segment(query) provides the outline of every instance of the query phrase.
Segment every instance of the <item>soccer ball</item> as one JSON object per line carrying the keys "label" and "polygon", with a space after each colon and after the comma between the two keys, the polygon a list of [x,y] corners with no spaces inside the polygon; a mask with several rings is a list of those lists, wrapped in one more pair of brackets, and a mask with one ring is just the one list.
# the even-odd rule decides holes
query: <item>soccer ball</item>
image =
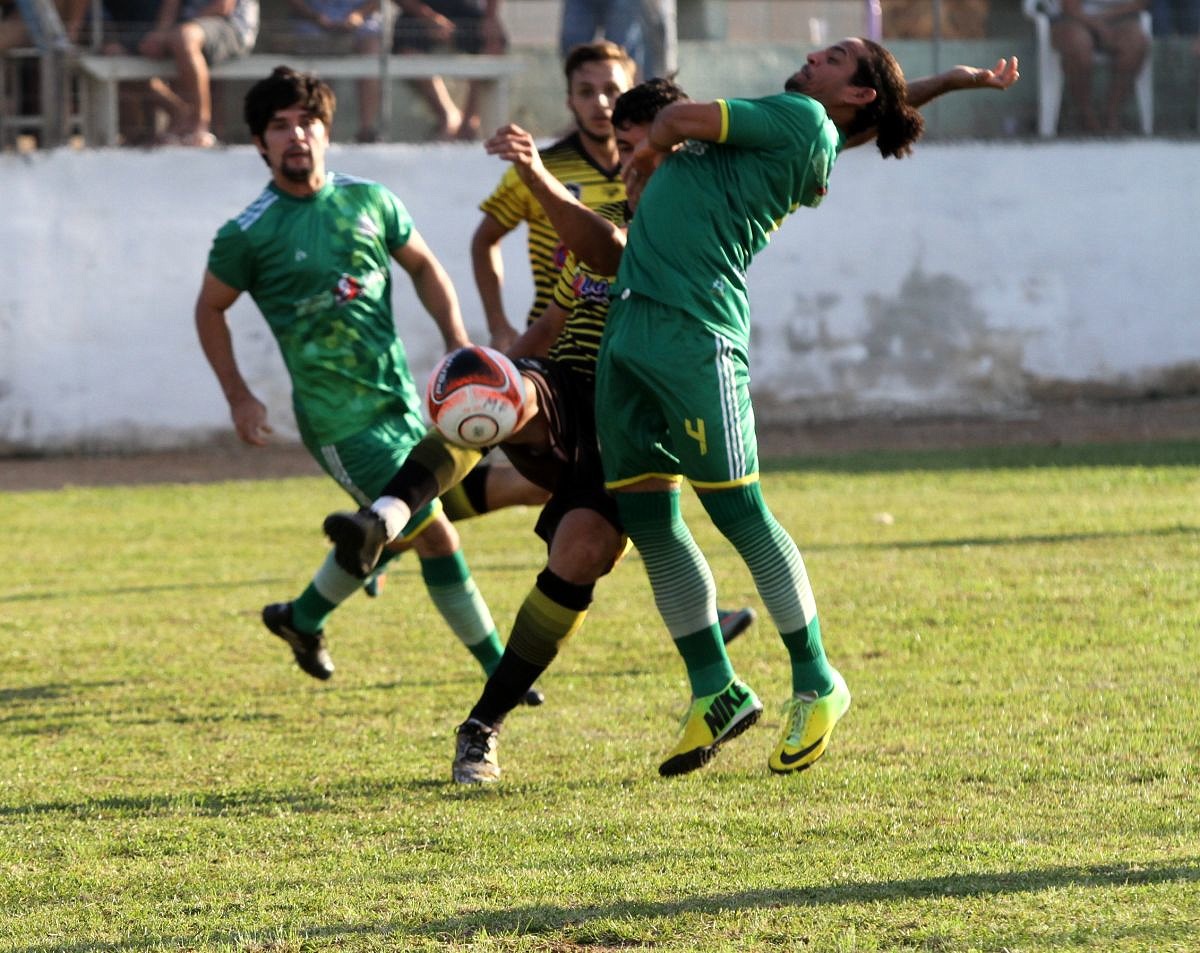
{"label": "soccer ball", "polygon": [[464,447],[481,448],[501,442],[510,435],[518,423],[524,403],[525,389],[520,373],[510,359],[495,349],[479,346],[469,346],[452,352],[442,359],[432,373],[427,388],[426,399],[429,415],[439,432],[450,442]]}

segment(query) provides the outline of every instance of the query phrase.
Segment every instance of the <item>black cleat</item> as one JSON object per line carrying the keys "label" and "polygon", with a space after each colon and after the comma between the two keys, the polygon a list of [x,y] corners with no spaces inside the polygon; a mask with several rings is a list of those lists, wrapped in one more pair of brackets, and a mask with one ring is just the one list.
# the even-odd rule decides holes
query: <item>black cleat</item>
{"label": "black cleat", "polygon": [[363,507],[354,513],[343,511],[332,513],[324,519],[323,530],[335,545],[335,560],[342,569],[358,578],[366,579],[377,565],[387,540],[386,528],[382,519],[368,507]]}
{"label": "black cleat", "polygon": [[728,645],[746,631],[756,619],[756,612],[751,608],[747,607],[737,610],[726,610],[718,609],[719,622],[724,644]]}
{"label": "black cleat", "polygon": [[469,719],[457,728],[455,757],[452,768],[453,782],[460,784],[480,784],[493,783],[499,780],[501,771],[497,758],[497,731],[475,719]]}
{"label": "black cleat", "polygon": [[301,632],[294,627],[292,620],[292,603],[277,603],[265,606],[262,611],[262,623],[274,634],[284,640],[292,649],[296,662],[303,671],[316,678],[323,680],[329,679],[334,671],[334,665],[325,645],[323,630],[310,634]]}

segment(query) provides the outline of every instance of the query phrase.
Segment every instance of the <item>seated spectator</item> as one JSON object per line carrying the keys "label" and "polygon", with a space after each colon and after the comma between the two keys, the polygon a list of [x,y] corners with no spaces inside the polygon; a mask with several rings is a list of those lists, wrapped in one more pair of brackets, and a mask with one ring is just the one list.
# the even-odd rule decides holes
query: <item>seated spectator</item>
{"label": "seated spectator", "polygon": [[[0,0],[0,52],[19,48],[35,46],[33,36],[20,12],[15,0]],[[63,24],[67,41],[73,46],[77,44],[79,35],[89,7],[88,0],[56,0],[55,5]]]}
{"label": "seated spectator", "polygon": [[[507,36],[499,16],[500,0],[398,0],[403,14],[397,23],[394,49],[400,53],[427,53],[440,46],[466,53],[500,54],[507,50]],[[479,137],[481,81],[469,81],[463,107],[457,107],[440,76],[416,82],[417,87],[435,114],[437,122],[433,138],[442,139],[474,140]]]}
{"label": "seated spectator", "polygon": [[[41,97],[41,72],[37,60],[29,58],[11,64],[17,81],[5,85],[5,98],[0,101],[0,116],[40,117],[43,112]],[[15,0],[0,0],[0,55],[10,50],[35,47],[34,35],[21,14]],[[66,41],[72,47],[76,45],[88,10],[88,0],[56,0],[55,5],[63,25]],[[40,133],[35,133],[36,138],[41,141]]]}
{"label": "seated spectator", "polygon": [[[378,55],[381,51],[382,15],[379,0],[289,0],[292,11],[290,34],[278,44],[283,51],[303,55],[340,54]],[[357,81],[359,128],[356,138],[360,142],[377,142],[380,137],[376,124],[379,118],[381,102],[381,84],[377,78],[365,78]]]}
{"label": "seated spectator", "polygon": [[156,27],[141,40],[139,51],[143,56],[161,59],[174,57],[178,74],[174,85],[157,78],[151,81],[151,89],[160,104],[170,113],[171,123],[163,142],[209,148],[217,143],[211,131],[212,109],[209,66],[248,54],[253,48],[257,35],[259,20],[259,0],[185,0],[179,16],[180,0],[162,0]]}
{"label": "seated spectator", "polygon": [[[103,17],[100,38],[100,52],[105,55],[140,55],[143,41],[156,27],[163,0],[102,0]],[[146,145],[154,142],[158,133],[156,111],[153,107],[149,84],[141,82],[125,82],[119,86],[119,127],[122,142],[127,145]]]}
{"label": "seated spectator", "polygon": [[[1146,9],[1148,0],[1060,0],[1057,13],[1052,13],[1051,40],[1061,57],[1064,76],[1065,104],[1077,115],[1084,133],[1115,134],[1120,132],[1120,120],[1149,51],[1150,39],[1142,28],[1139,15]],[[1112,72],[1102,110],[1097,110],[1092,89],[1094,55],[1098,50],[1109,54],[1112,60]]]}

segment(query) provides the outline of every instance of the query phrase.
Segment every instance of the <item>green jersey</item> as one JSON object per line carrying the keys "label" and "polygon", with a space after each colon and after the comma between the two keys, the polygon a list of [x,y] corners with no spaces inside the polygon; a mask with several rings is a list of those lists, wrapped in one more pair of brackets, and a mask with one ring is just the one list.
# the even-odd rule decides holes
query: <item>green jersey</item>
{"label": "green jersey", "polygon": [[745,274],[753,256],[764,247],[784,218],[801,206],[816,207],[826,193],[829,173],[842,143],[837,130],[819,103],[803,94],[783,93],[754,100],[720,100],[722,133],[717,143],[690,141],[663,161],[648,183],[631,226],[614,291],[617,296],[627,291],[688,311],[714,330],[744,347],[749,344],[749,314]]}
{"label": "green jersey", "polygon": [[294,411],[304,439],[322,445],[335,443],[370,427],[383,413],[419,412],[420,404],[402,343],[397,337],[391,304],[391,252],[407,243],[414,225],[402,202],[383,185],[331,172],[321,190],[309,198],[295,198],[271,185],[236,218],[226,223],[217,233],[208,258],[208,271],[227,285],[250,294],[276,338],[292,382]]}

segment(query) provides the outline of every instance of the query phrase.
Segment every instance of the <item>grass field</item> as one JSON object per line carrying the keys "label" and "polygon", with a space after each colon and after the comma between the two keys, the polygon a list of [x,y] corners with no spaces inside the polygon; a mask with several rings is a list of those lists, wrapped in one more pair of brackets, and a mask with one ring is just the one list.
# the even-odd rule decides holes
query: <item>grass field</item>
{"label": "grass field", "polygon": [[[301,950],[420,950],[1195,951],[1200,939],[1200,443],[836,457],[768,468],[766,496],[802,547],[818,598],[827,648],[855,696],[826,758],[803,776],[778,778],[765,770],[788,685],[783,648],[764,619],[730,649],[737,668],[769,705],[766,716],[702,772],[666,782],[655,773],[686,703],[686,684],[635,557],[602,583],[588,624],[543,681],[547,705],[513,714],[501,739],[502,783],[489,789],[459,789],[448,783],[454,731],[482,685],[474,664],[433,614],[411,557],[395,570],[381,599],[352,598],[329,627],[338,673],[327,685],[304,676],[257,620],[261,605],[298,594],[325,552],[319,521],[344,499],[323,479],[17,493],[0,497],[5,554],[0,603],[0,951]],[[529,511],[508,511],[462,527],[469,559],[503,631],[542,562]],[[717,572],[723,604],[759,604],[744,568],[689,502],[693,525]]]}

